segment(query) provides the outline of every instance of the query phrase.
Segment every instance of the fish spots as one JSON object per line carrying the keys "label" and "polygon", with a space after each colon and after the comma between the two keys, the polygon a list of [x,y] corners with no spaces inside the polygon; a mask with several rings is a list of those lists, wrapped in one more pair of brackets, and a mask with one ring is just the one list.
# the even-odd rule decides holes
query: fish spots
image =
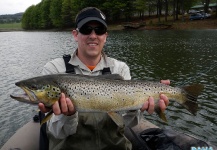
{"label": "fish spots", "polygon": [[44,87],[43,85],[41,89],[44,90],[50,89],[50,85],[45,85]]}
{"label": "fish spots", "polygon": [[50,87],[50,85],[45,85],[47,86],[43,86],[42,89],[43,90],[49,89]]}
{"label": "fish spots", "polygon": [[46,97],[49,99],[57,99],[61,96],[60,95],[61,92],[59,88],[52,85],[45,85],[47,86],[43,86],[41,90],[41,92],[46,92]]}
{"label": "fish spots", "polygon": [[[80,105],[86,109],[90,107],[93,109],[103,110],[103,109],[107,110],[115,108],[115,109],[119,108],[117,106],[121,107],[126,104],[128,108],[132,106],[136,108],[138,104],[141,108],[140,103],[144,103],[144,99],[148,99],[149,96],[153,96],[158,97],[160,93],[167,93],[165,92],[175,93],[173,88],[173,90],[161,84],[152,82],[133,81],[113,80],[98,79],[90,77],[86,78],[87,77],[77,78],[76,79],[66,80],[62,80],[57,84],[61,87],[60,89],[72,100],[74,104]],[[51,90],[58,93],[57,89]],[[55,95],[50,95],[53,96]]]}

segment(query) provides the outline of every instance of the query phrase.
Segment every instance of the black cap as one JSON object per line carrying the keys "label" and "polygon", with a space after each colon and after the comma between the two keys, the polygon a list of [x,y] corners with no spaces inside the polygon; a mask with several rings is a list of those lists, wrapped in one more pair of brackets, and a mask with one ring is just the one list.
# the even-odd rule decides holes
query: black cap
{"label": "black cap", "polygon": [[106,18],[104,14],[98,9],[94,7],[88,7],[83,9],[82,9],[78,15],[77,15],[75,20],[76,24],[76,27],[80,29],[84,24],[90,21],[97,21],[101,23],[106,27],[107,27],[106,20]]}

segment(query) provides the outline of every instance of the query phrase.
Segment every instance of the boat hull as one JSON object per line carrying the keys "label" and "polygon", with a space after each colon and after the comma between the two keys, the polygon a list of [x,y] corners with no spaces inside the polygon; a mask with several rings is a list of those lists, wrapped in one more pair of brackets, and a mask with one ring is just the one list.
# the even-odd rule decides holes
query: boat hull
{"label": "boat hull", "polygon": [[13,149],[18,150],[39,150],[39,143],[40,127],[40,123],[35,122],[33,121],[29,121],[29,122],[19,129],[16,132],[3,146],[1,149],[2,150],[9,150]]}
{"label": "boat hull", "polygon": [[[196,138],[196,137],[182,133],[177,132],[173,130],[161,129],[155,125],[144,119],[142,119],[139,124],[131,128],[125,128],[125,135],[132,143],[134,148],[138,150],[138,147],[134,147],[139,145],[139,149],[141,147],[153,145],[154,141],[158,141],[154,145],[158,145],[162,146],[166,143],[173,147],[177,147],[175,149],[179,148],[180,147],[185,149],[189,149],[193,146],[198,147],[211,147],[216,150],[216,147],[209,143]],[[40,123],[38,122],[31,121],[29,122],[19,129],[17,131],[3,146],[1,150],[34,150],[39,150],[40,127]],[[150,143],[147,141],[154,137],[154,139],[155,140]],[[144,135],[149,138],[143,139],[143,134]],[[154,131],[154,134],[153,134],[149,131]],[[156,146],[155,148],[152,149],[156,149]],[[148,135],[151,134],[151,136]],[[181,143],[179,142],[182,141]]]}
{"label": "boat hull", "polygon": [[[16,132],[3,146],[1,149],[2,150],[18,149],[25,150],[39,150],[39,145],[40,127],[40,123],[32,121],[29,121],[29,122],[19,129]],[[158,127],[151,123],[146,120],[142,120],[140,124],[131,128],[137,133],[141,132],[142,128],[144,130],[150,128],[154,128]]]}

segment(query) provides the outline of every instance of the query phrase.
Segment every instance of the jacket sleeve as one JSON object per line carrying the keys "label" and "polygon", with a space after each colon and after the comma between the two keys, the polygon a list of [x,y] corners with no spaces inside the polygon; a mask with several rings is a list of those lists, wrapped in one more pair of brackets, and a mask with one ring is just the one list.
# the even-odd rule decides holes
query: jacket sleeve
{"label": "jacket sleeve", "polygon": [[76,133],[78,122],[78,113],[77,111],[74,115],[68,116],[62,115],[64,114],[58,115],[53,115],[51,119],[47,122],[47,132],[51,134],[57,139],[63,139],[72,134]]}
{"label": "jacket sleeve", "polygon": [[[74,115],[70,116],[66,116],[62,114],[61,115],[57,115],[53,114],[51,118],[47,123],[47,133],[51,134],[52,135],[56,138],[59,139],[63,139],[72,134],[76,133],[78,122],[78,115],[77,111]],[[43,75],[50,74],[60,73],[62,70],[57,69],[60,68],[55,66],[52,62],[48,62],[44,67],[42,73]],[[63,66],[59,67],[62,68],[62,67]],[[56,59],[55,61],[57,61]]]}
{"label": "jacket sleeve", "polygon": [[124,80],[131,80],[130,70],[127,64],[125,63],[112,58],[110,58],[111,60],[111,64],[112,68],[111,66],[112,70],[111,69],[112,73],[113,74],[118,74],[123,77]]}

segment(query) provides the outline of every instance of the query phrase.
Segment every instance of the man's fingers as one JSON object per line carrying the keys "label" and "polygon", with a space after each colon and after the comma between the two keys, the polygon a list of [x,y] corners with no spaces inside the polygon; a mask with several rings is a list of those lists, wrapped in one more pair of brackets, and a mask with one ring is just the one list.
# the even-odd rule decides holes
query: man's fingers
{"label": "man's fingers", "polygon": [[74,106],[72,102],[69,98],[66,98],[66,102],[68,107],[68,115],[72,115],[75,114],[76,111],[75,110]]}
{"label": "man's fingers", "polygon": [[153,97],[149,97],[148,101],[147,101],[144,103],[142,109],[141,107],[141,111],[143,111],[147,110],[148,113],[151,114],[154,112],[154,104],[155,106]]}
{"label": "man's fingers", "polygon": [[[74,105],[73,105],[71,100],[68,97],[67,99],[64,93],[61,93],[61,95],[60,100],[55,102],[52,107],[53,111],[54,114],[57,115],[63,114],[66,115],[71,115],[75,114],[76,111],[75,110]],[[46,113],[50,111],[50,109],[46,108],[43,103],[39,103],[39,105],[38,105],[40,110],[44,113]]]}
{"label": "man's fingers", "polygon": [[149,114],[152,114],[154,111],[154,107],[155,103],[154,102],[154,98],[153,97],[149,97],[148,102],[149,100],[149,105],[148,110],[147,110]]}
{"label": "man's fingers", "polygon": [[169,100],[167,96],[163,94],[160,94],[160,100],[161,98],[164,102],[167,107],[169,104]]}
{"label": "man's fingers", "polygon": [[60,104],[61,111],[64,115],[68,115],[68,107],[66,102],[66,98],[64,93],[61,93]]}
{"label": "man's fingers", "polygon": [[161,80],[160,82],[167,85],[170,85],[170,80]]}
{"label": "man's fingers", "polygon": [[60,106],[58,101],[56,101],[53,105],[52,107],[54,115],[55,114],[56,115],[60,115],[61,113],[61,111]]}
{"label": "man's fingers", "polygon": [[43,103],[39,103],[38,106],[41,111],[41,112],[46,113],[50,111],[50,109],[46,108],[44,104]]}
{"label": "man's fingers", "polygon": [[140,109],[142,112],[146,110],[148,110],[149,104],[149,102],[147,100],[143,105],[141,109]]}

